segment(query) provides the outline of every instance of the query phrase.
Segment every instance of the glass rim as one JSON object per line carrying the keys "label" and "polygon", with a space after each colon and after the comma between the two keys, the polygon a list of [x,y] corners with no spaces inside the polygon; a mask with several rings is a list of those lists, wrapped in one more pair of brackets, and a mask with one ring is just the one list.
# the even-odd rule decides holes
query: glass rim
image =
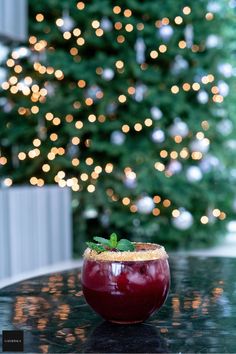
{"label": "glass rim", "polygon": [[116,262],[123,261],[121,262],[132,261],[142,261],[161,260],[169,258],[164,247],[158,244],[153,243],[137,242],[133,242],[136,248],[136,251],[125,251],[121,252],[121,251],[116,252],[112,251],[107,251],[99,253],[89,248],[86,249],[83,256],[85,260],[86,259],[98,261],[112,261]]}

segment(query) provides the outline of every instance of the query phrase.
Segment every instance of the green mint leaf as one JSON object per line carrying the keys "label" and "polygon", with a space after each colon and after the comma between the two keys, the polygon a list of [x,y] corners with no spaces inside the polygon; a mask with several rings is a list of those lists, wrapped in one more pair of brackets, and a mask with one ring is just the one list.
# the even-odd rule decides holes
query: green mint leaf
{"label": "green mint leaf", "polygon": [[91,249],[94,250],[99,253],[106,251],[106,249],[102,246],[92,242],[86,242],[87,246]]}
{"label": "green mint leaf", "polygon": [[110,247],[110,243],[109,240],[105,239],[105,238],[94,236],[96,237],[93,237],[94,240],[100,244]]}
{"label": "green mint leaf", "polygon": [[134,251],[135,249],[134,245],[133,244],[133,243],[126,239],[121,239],[118,243],[116,248],[120,251]]}
{"label": "green mint leaf", "polygon": [[117,237],[116,233],[112,233],[110,236],[110,240],[109,243],[111,248],[116,248],[117,246]]}

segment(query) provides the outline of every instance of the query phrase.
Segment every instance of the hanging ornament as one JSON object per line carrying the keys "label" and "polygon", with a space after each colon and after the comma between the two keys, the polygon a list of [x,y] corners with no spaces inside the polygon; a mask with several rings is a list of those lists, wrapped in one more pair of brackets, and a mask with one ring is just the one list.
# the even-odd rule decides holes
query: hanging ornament
{"label": "hanging ornament", "polygon": [[233,75],[233,68],[231,64],[229,63],[222,63],[218,65],[218,72],[224,76],[224,77],[229,78]]}
{"label": "hanging ornament", "polygon": [[209,49],[219,47],[221,43],[221,40],[219,36],[213,34],[209,35],[206,39],[206,47]]}
{"label": "hanging ornament", "polygon": [[215,2],[215,1],[213,2],[209,2],[207,6],[207,10],[210,12],[215,13],[217,13],[221,11],[221,6],[219,2]]}
{"label": "hanging ornament", "polygon": [[228,139],[225,143],[225,146],[230,149],[232,150],[236,150],[236,140],[235,139],[231,139],[229,141]]}
{"label": "hanging ornament", "polygon": [[210,143],[209,144],[209,139],[203,138],[205,139],[195,139],[191,142],[189,146],[192,153],[193,152],[201,152],[203,154],[207,153],[209,149]]}
{"label": "hanging ornament", "polygon": [[108,32],[112,30],[113,29],[113,25],[111,21],[106,17],[103,17],[101,20],[100,26],[103,30]]}
{"label": "hanging ornament", "polygon": [[150,111],[151,113],[151,117],[155,120],[160,120],[162,118],[163,114],[161,110],[157,107],[152,107]]}
{"label": "hanging ornament", "polygon": [[101,224],[104,225],[102,226],[106,228],[109,227],[110,223],[110,212],[106,212],[102,214],[100,218]]}
{"label": "hanging ornament", "polygon": [[176,217],[173,217],[172,220],[171,220],[174,227],[180,230],[184,230],[182,231],[189,229],[193,224],[193,218],[192,214],[188,211],[184,209],[180,208],[182,209],[179,209],[180,214]]}
{"label": "hanging ornament", "polygon": [[161,27],[160,26],[159,32],[159,36],[165,41],[169,41],[172,36],[174,32],[173,28],[169,25],[165,25]]}
{"label": "hanging ornament", "polygon": [[71,143],[70,142],[67,146],[67,149],[66,154],[71,158],[77,157],[79,153],[79,149],[78,145],[75,145]]}
{"label": "hanging ornament", "polygon": [[197,97],[198,102],[202,104],[206,104],[208,102],[209,98],[209,96],[207,92],[202,90],[198,92]]}
{"label": "hanging ornament", "polygon": [[165,141],[165,135],[164,131],[158,128],[154,129],[154,130],[151,135],[152,141],[156,143],[161,143]]}
{"label": "hanging ornament", "polygon": [[126,173],[124,181],[125,186],[132,189],[136,187],[137,186],[136,173],[132,171],[127,173]]}
{"label": "hanging ornament", "polygon": [[2,63],[6,61],[9,51],[9,48],[2,43],[0,41],[0,63]]}
{"label": "hanging ornament", "polygon": [[210,154],[208,154],[200,161],[199,166],[201,170],[203,173],[207,173],[211,171],[212,169],[217,168],[218,170],[220,163],[220,162],[218,158]]}
{"label": "hanging ornament", "polygon": [[177,160],[171,160],[167,166],[166,171],[167,172],[171,174],[172,175],[178,173],[182,170],[182,166],[181,162],[180,162]]}
{"label": "hanging ornament", "polygon": [[41,140],[45,140],[47,136],[47,129],[45,125],[45,122],[44,117],[40,116],[38,120],[37,133],[38,131],[38,138]]}
{"label": "hanging ornament", "polygon": [[169,129],[169,134],[173,137],[177,136],[181,136],[183,138],[187,136],[189,132],[189,129],[187,124],[180,119],[182,118],[176,117],[174,121],[174,122]]}
{"label": "hanging ornament", "polygon": [[144,41],[143,38],[139,37],[139,39],[138,37],[135,43],[136,59],[137,63],[140,64],[144,63],[145,61],[145,52],[146,46]]}
{"label": "hanging ornament", "polygon": [[0,100],[0,107],[4,107],[8,102],[7,98],[5,97],[1,97]]}
{"label": "hanging ornament", "polygon": [[106,114],[111,115],[112,115],[116,112],[118,105],[117,107],[117,103],[113,102],[112,102],[108,104],[106,108]]}
{"label": "hanging ornament", "polygon": [[108,81],[112,80],[115,74],[113,70],[110,68],[106,68],[103,70],[102,77],[104,80]]}
{"label": "hanging ornament", "polygon": [[203,176],[202,173],[201,169],[197,166],[191,166],[187,169],[186,174],[187,180],[192,183],[193,182],[197,182],[201,180]]}
{"label": "hanging ornament", "polygon": [[63,21],[63,25],[58,28],[63,32],[70,31],[74,28],[75,24],[75,22],[71,16],[70,17],[69,12],[66,8],[63,12],[62,19]]}
{"label": "hanging ornament", "polygon": [[233,129],[233,124],[231,120],[227,119],[224,119],[220,121],[216,126],[217,131],[223,135],[224,136],[226,136],[232,133]]}
{"label": "hanging ornament", "polygon": [[117,145],[123,145],[124,142],[126,137],[125,134],[120,131],[113,131],[111,135],[111,138],[110,139],[112,144]]}
{"label": "hanging ornament", "polygon": [[83,213],[83,217],[86,219],[93,219],[97,218],[98,214],[98,212],[95,208],[91,207],[88,207]]}
{"label": "hanging ornament", "polygon": [[187,48],[191,48],[193,44],[194,35],[193,28],[192,24],[189,24],[185,27],[184,34]]}
{"label": "hanging ornament", "polygon": [[138,83],[135,88],[135,93],[134,97],[137,102],[139,102],[143,101],[144,97],[145,94],[147,90],[147,86],[141,83]]}
{"label": "hanging ornament", "polygon": [[56,87],[57,87],[56,83],[48,82],[46,82],[45,85],[45,87],[47,91],[47,96],[49,97],[53,97],[55,95]]}
{"label": "hanging ornament", "polygon": [[229,3],[229,7],[233,9],[236,8],[236,0],[230,0]]}
{"label": "hanging ornament", "polygon": [[1,67],[0,68],[0,86],[3,82],[7,81],[7,70],[5,68]]}
{"label": "hanging ornament", "polygon": [[6,113],[10,113],[12,110],[14,106],[13,102],[7,99],[4,104],[2,110]]}
{"label": "hanging ornament", "polygon": [[95,102],[97,102],[101,97],[102,99],[103,93],[103,92],[100,87],[96,85],[91,85],[93,86],[88,87],[86,91],[85,92],[85,96],[86,98],[90,98]]}
{"label": "hanging ornament", "polygon": [[188,61],[185,60],[181,55],[177,55],[175,58],[174,62],[171,69],[172,74],[177,75],[182,71],[187,70],[189,66]]}
{"label": "hanging ornament", "polygon": [[141,197],[136,203],[137,209],[139,213],[144,214],[150,214],[155,206],[155,205],[152,198],[148,196],[143,196],[145,197]]}
{"label": "hanging ornament", "polygon": [[220,80],[217,85],[219,90],[219,94],[223,96],[224,97],[228,95],[229,93],[229,87],[227,83],[222,80]]}

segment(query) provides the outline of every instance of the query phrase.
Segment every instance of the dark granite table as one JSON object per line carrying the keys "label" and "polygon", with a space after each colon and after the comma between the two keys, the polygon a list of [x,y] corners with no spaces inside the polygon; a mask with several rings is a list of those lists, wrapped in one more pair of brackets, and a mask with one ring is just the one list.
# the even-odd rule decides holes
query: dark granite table
{"label": "dark granite table", "polygon": [[0,334],[2,329],[19,329],[24,330],[26,353],[186,353],[236,353],[236,259],[224,258],[198,258],[192,257],[179,259],[172,257],[170,261],[172,281],[169,297],[164,307],[156,314],[143,324],[133,325],[116,325],[105,322],[90,309],[85,302],[81,289],[80,280],[80,273],[77,269],[59,273],[52,274],[20,282],[0,290]]}

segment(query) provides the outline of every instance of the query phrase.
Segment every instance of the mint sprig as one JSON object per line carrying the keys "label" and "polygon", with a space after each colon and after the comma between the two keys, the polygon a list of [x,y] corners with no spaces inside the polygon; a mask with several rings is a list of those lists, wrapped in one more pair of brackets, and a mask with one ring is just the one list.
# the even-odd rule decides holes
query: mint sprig
{"label": "mint sprig", "polygon": [[87,246],[91,249],[97,251],[95,252],[99,253],[107,251],[122,251],[120,252],[127,251],[134,251],[135,249],[133,243],[126,239],[122,239],[118,241],[118,238],[116,233],[112,233],[109,239],[106,239],[102,237],[100,237],[96,236],[92,239],[97,242],[86,242]]}

